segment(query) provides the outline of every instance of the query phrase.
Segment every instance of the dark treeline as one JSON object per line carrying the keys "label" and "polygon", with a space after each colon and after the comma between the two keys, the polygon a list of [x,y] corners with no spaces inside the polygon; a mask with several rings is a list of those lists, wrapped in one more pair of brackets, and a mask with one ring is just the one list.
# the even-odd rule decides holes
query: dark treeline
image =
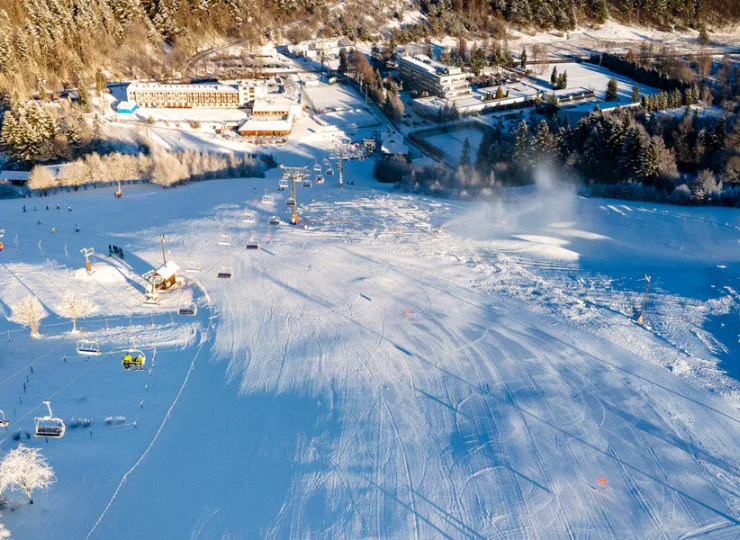
{"label": "dark treeline", "polygon": [[687,107],[682,115],[651,114],[641,110],[636,113],[626,109],[611,114],[593,113],[572,127],[566,122],[542,119],[533,124],[522,119],[515,130],[507,132],[501,124],[486,132],[473,164],[467,154],[461,156],[458,170],[438,166],[418,168],[399,160],[380,162],[376,169],[376,177],[382,181],[398,181],[412,189],[427,192],[463,191],[472,196],[503,186],[531,184],[538,168],[554,168],[561,178],[591,186],[600,194],[640,199],[665,200],[689,204],[720,204],[740,206],[740,122],[736,116],[699,118]]}

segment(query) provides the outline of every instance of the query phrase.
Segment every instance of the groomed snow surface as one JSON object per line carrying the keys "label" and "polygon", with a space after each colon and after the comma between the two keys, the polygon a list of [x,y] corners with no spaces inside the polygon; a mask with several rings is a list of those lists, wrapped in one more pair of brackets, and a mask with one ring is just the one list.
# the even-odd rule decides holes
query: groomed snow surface
{"label": "groomed snow surface", "polygon": [[[582,199],[544,178],[539,188],[513,193],[500,203],[460,202],[389,193],[370,180],[372,161],[348,163],[343,191],[330,176],[324,185],[298,189],[304,228],[266,226],[269,215],[287,216],[283,192],[276,191],[280,170],[269,171],[267,179],[202,182],[172,189],[128,187],[117,201],[110,190],[91,190],[32,200],[0,201],[6,248],[0,255],[0,312],[30,292],[37,295],[49,313],[36,340],[0,317],[0,348],[0,404],[12,424],[0,438],[3,454],[19,444],[10,435],[19,428],[29,432],[45,398],[69,427],[61,441],[21,437],[21,443],[41,448],[56,472],[58,482],[31,505],[14,495],[2,518],[16,539],[253,538],[683,538],[693,535],[731,539],[740,535],[740,419],[737,376],[739,213],[733,210],[683,208]],[[188,252],[204,271],[185,275],[184,287],[163,294],[160,307],[143,306],[141,274],[161,264],[159,234],[165,233],[167,257],[184,269]],[[64,291],[95,300],[99,311],[80,323],[84,338],[99,341],[103,356],[76,356],[69,322],[55,315]],[[147,355],[146,371],[125,373],[119,360],[132,339]],[[654,278],[645,328],[631,322],[641,298],[643,272]],[[82,247],[96,247],[91,277],[83,269]],[[195,301],[199,308],[195,317],[177,316],[177,306]],[[108,243],[124,247],[124,260],[107,257]],[[259,202],[265,187],[275,196],[275,207]],[[257,213],[255,226],[242,222],[244,208]],[[244,249],[251,235],[260,238],[260,251]],[[228,265],[234,278],[217,280],[216,271]],[[233,236],[232,246],[217,245],[220,233]],[[80,418],[93,420],[90,428],[72,426]]]}

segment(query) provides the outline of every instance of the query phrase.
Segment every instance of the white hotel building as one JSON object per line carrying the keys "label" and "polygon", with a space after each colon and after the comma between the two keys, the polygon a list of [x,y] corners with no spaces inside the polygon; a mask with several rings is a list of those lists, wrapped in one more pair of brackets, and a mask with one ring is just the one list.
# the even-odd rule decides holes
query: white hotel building
{"label": "white hotel building", "polygon": [[398,67],[399,75],[404,83],[408,88],[446,99],[453,99],[465,97],[471,94],[471,88],[466,75],[459,67],[443,65],[425,55],[405,56],[398,55]]}
{"label": "white hotel building", "polygon": [[234,85],[218,83],[196,84],[165,84],[134,81],[127,88],[127,101],[146,108],[240,108],[255,100],[266,98],[269,92],[267,81],[261,81],[243,80]]}

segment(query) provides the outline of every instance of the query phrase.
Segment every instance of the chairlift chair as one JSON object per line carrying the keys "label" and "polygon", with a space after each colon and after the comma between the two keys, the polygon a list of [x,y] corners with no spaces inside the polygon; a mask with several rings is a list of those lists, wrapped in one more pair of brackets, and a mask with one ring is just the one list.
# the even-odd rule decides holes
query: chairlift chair
{"label": "chairlift chair", "polygon": [[0,427],[2,427],[6,429],[6,431],[9,424],[9,423],[6,419],[5,415],[3,410],[0,410]]}
{"label": "chairlift chair", "polygon": [[246,249],[249,250],[258,250],[259,248],[259,241],[256,237],[252,237],[247,241],[246,245]]}
{"label": "chairlift chair", "polygon": [[79,355],[88,356],[99,355],[101,354],[99,345],[96,341],[79,340],[76,345],[76,351]]}
{"label": "chairlift chair", "polygon": [[188,256],[186,261],[185,268],[186,272],[190,273],[201,272],[202,269],[200,264],[195,261],[191,260],[190,253],[188,253]]}
{"label": "chairlift chair", "polygon": [[136,372],[138,370],[140,371],[144,370],[144,366],[146,361],[146,356],[144,352],[136,349],[130,349],[126,351],[125,350],[122,359],[122,364],[124,369],[128,371],[132,366]]}
{"label": "chairlift chair", "polygon": [[287,188],[289,187],[289,183],[287,179],[281,179],[279,182],[278,187],[279,191],[283,191]]}
{"label": "chairlift chair", "polygon": [[305,188],[310,188],[312,185],[310,178],[305,178],[302,183],[302,186]]}
{"label": "chairlift chair", "polygon": [[274,204],[274,198],[273,196],[268,194],[267,189],[263,190],[265,191],[264,195],[262,197],[262,203],[267,204]]}
{"label": "chairlift chair", "polygon": [[42,438],[60,438],[64,436],[66,430],[66,426],[60,418],[54,418],[49,400],[43,402],[47,407],[48,411],[48,415],[34,418],[35,429],[34,436]]}
{"label": "chairlift chair", "polygon": [[256,217],[254,213],[247,210],[244,210],[243,217],[243,222],[247,224],[255,224],[256,220]]}
{"label": "chairlift chair", "polygon": [[195,316],[197,313],[197,308],[196,304],[183,304],[178,307],[178,315],[185,316]]}
{"label": "chairlift chair", "polygon": [[286,206],[291,206],[289,207],[295,206],[295,199],[291,197],[285,200],[287,201],[285,202]]}
{"label": "chairlift chair", "polygon": [[324,182],[325,181],[323,176],[319,175],[317,177],[316,175],[315,182],[317,184],[323,184]]}
{"label": "chairlift chair", "polygon": [[313,171],[315,171],[320,172],[322,169],[321,165],[319,164],[315,160],[315,163],[313,167]]}
{"label": "chairlift chair", "polygon": [[218,237],[218,245],[224,246],[228,246],[232,245],[232,239],[231,235],[224,234],[220,234]]}
{"label": "chairlift chair", "polygon": [[333,168],[329,167],[324,174],[333,176],[334,175],[334,171]]}
{"label": "chairlift chair", "polygon": [[268,220],[268,225],[272,225],[277,226],[281,224],[281,221],[279,217],[277,216],[271,216]]}
{"label": "chairlift chair", "polygon": [[217,272],[217,278],[222,279],[229,279],[232,277],[233,273],[233,269],[229,266],[224,265],[219,268]]}

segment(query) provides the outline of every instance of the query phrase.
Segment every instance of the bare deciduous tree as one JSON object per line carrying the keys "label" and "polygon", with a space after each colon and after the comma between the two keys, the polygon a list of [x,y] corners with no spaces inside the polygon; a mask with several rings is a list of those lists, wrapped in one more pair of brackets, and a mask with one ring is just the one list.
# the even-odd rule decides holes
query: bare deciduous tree
{"label": "bare deciduous tree", "polygon": [[60,314],[63,316],[71,319],[73,324],[72,333],[77,333],[76,323],[78,318],[83,318],[87,317],[96,310],[95,304],[86,298],[82,298],[69,294],[64,294],[60,308]]}
{"label": "bare deciduous tree", "polygon": [[12,322],[29,327],[32,337],[36,338],[40,337],[39,330],[41,319],[45,317],[46,313],[43,307],[39,301],[35,296],[29,295],[11,306],[12,311],[11,315],[8,319]]}
{"label": "bare deciduous tree", "polygon": [[38,489],[45,491],[57,481],[53,470],[41,453],[40,449],[26,447],[20,444],[17,448],[9,452],[0,464],[0,493],[7,491],[24,491],[29,498],[29,502],[33,505],[32,492]]}

